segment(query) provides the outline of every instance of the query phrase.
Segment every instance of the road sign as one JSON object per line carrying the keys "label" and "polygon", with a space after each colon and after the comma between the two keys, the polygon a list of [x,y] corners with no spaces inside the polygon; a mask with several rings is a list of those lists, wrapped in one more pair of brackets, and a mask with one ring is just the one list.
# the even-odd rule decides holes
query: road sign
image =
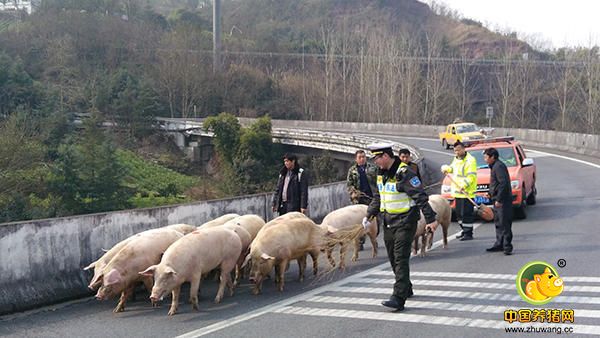
{"label": "road sign", "polygon": [[486,106],[486,118],[488,119],[492,119],[494,114],[493,109],[493,107],[492,106],[488,106],[487,108]]}

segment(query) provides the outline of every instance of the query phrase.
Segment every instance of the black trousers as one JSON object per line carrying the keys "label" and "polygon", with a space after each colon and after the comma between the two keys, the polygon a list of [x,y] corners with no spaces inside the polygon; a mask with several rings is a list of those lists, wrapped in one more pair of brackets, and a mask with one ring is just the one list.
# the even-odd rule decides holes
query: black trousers
{"label": "black trousers", "polygon": [[412,289],[412,284],[410,281],[410,274],[409,263],[411,251],[411,245],[415,235],[417,226],[416,220],[414,223],[401,225],[397,227],[388,228],[384,225],[384,241],[389,260],[395,275],[395,281],[393,289],[393,295],[405,300],[408,296],[409,290]]}
{"label": "black trousers", "polygon": [[[468,199],[464,198],[455,198],[456,203],[455,210],[458,222],[464,224],[473,224],[474,220],[474,211],[473,206]],[[472,227],[471,230],[472,232]]]}
{"label": "black trousers", "polygon": [[505,252],[512,252],[513,248],[512,243],[513,234],[512,233],[512,223],[513,213],[512,200],[507,202],[503,203],[502,207],[494,209],[494,218],[496,233],[496,241],[493,247],[502,247]]}

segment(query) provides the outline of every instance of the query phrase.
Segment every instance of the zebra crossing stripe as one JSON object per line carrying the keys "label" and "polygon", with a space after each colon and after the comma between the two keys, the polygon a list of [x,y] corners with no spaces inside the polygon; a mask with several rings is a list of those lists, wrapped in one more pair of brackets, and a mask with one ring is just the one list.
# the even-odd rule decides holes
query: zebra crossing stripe
{"label": "zebra crossing stripe", "polygon": [[[412,297],[409,303],[409,307],[413,308],[443,310],[464,312],[483,313],[491,313],[495,314],[502,313],[508,308],[505,306],[485,305],[479,304],[455,303],[430,301],[415,301]],[[306,300],[306,302],[340,304],[350,304],[380,306],[382,299],[354,297],[317,296],[315,296]],[[577,317],[592,318],[600,318],[600,310],[591,310],[573,309]],[[420,291],[415,293],[418,296],[427,296],[427,291]]]}
{"label": "zebra crossing stripe", "polygon": [[[491,289],[515,290],[515,282],[509,283],[479,282],[469,281],[470,282],[456,281],[434,280],[429,280],[411,279],[412,283],[416,285],[427,286],[458,287],[464,288]],[[600,286],[576,286],[564,285],[564,292],[600,293]],[[375,278],[363,278],[358,281],[358,283],[376,284],[393,284],[396,280],[392,278],[381,279]]]}
{"label": "zebra crossing stripe", "polygon": [[[375,311],[367,311],[349,310],[318,308],[312,308],[293,306],[284,306],[271,312],[282,314],[346,318],[369,320],[377,320],[425,324],[433,324],[462,327],[483,328],[504,329],[508,327],[537,327],[541,328],[548,327],[548,324],[536,323],[516,323],[509,324],[503,321],[472,318],[467,318],[443,316],[435,316],[404,313],[399,313]],[[600,326],[572,324],[574,325],[556,324],[552,327],[560,327],[563,329],[569,327],[573,327],[575,334],[587,334],[600,335]]]}
{"label": "zebra crossing stripe", "polygon": [[[427,290],[422,293],[425,296],[453,298],[466,298],[486,300],[491,300],[517,302],[523,302],[522,298],[515,294],[506,294],[494,293],[476,292],[454,291]],[[382,294],[389,295],[391,292],[391,288],[353,287],[341,286],[331,291],[340,292],[356,293],[377,294]],[[600,297],[567,296],[560,295],[552,300],[553,303],[563,303],[592,304],[600,304]]]}
{"label": "zebra crossing stripe", "polygon": [[[452,278],[484,279],[506,280],[510,280],[514,281],[516,278],[516,274],[493,274],[477,273],[443,272],[431,272],[411,271],[411,277],[429,277]],[[567,283],[600,283],[600,277],[572,276],[560,276]],[[393,276],[391,269],[387,269],[374,272],[370,275],[387,276]]]}

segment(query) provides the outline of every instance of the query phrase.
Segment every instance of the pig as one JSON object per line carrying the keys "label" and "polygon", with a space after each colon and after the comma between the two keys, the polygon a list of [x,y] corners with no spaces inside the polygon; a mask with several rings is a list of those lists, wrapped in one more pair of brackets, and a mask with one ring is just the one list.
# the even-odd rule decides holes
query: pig
{"label": "pig", "polygon": [[204,229],[223,225],[226,222],[235,218],[239,217],[239,215],[234,213],[229,213],[231,214],[226,214],[207,222],[203,223],[202,225],[198,226],[198,228],[202,228]]}
{"label": "pig", "polygon": [[318,257],[324,241],[325,231],[308,218],[297,218],[286,220],[265,230],[261,230],[251,245],[250,253],[246,257],[244,265],[251,261],[250,281],[254,283],[253,294],[257,294],[261,293],[264,278],[269,275],[273,267],[277,266],[278,279],[278,290],[283,292],[284,284],[284,274],[289,261],[295,259],[300,259],[300,276],[303,276],[303,267],[301,263],[304,260],[307,253],[313,257],[313,272],[315,275],[318,271]]}
{"label": "pig", "polygon": [[[368,205],[357,204],[344,207],[333,211],[326,215],[321,224],[322,229],[330,231],[332,239],[336,237],[336,231],[351,229],[358,225],[362,225],[362,220],[367,214]],[[364,230],[354,238],[354,250],[352,258],[353,262],[358,260],[358,254],[360,246],[360,237],[367,234],[372,244],[372,258],[376,257],[378,252],[377,233],[377,222],[375,217],[370,223],[366,231]],[[347,243],[340,241],[340,258],[339,269],[345,269],[345,255]],[[335,261],[332,256],[333,246],[329,245],[325,250],[329,261],[332,266],[335,266]]]}
{"label": "pig", "polygon": [[184,224],[172,224],[174,225],[169,225],[162,228],[166,228],[171,229],[181,232],[184,236],[185,235],[194,231],[198,228],[197,227],[192,225]]}
{"label": "pig", "polygon": [[265,225],[265,221],[260,217],[256,215],[250,214],[237,217],[227,222],[227,223],[232,224],[236,224],[246,229],[251,236],[252,239],[254,239],[261,228]]}
{"label": "pig", "polygon": [[202,275],[220,266],[221,273],[219,289],[214,301],[218,303],[222,300],[225,286],[229,287],[231,295],[233,295],[233,287],[231,282],[230,275],[240,255],[242,248],[240,237],[232,230],[219,227],[206,229],[200,229],[189,234],[180,239],[167,249],[159,264],[151,266],[138,274],[149,278],[154,276],[154,284],[150,298],[154,302],[163,298],[167,293],[172,292],[172,302],[168,315],[172,316],[177,312],[181,285],[185,282],[190,282],[190,299],[193,309],[198,310],[198,292]]}
{"label": "pig", "polygon": [[252,240],[250,233],[245,229],[239,225],[234,223],[229,223],[233,221],[229,221],[222,226],[222,228],[229,229],[235,232],[239,237],[242,244],[242,250],[235,267],[235,274],[234,287],[238,285],[241,278],[241,267],[250,247]]}
{"label": "pig", "polygon": [[[447,248],[448,240],[447,242],[448,228],[451,222],[451,213],[452,213],[450,205],[447,200],[440,195],[429,195],[429,204],[436,213],[436,219],[441,227],[443,234],[443,247]],[[419,238],[421,238],[422,245],[421,249],[420,256],[424,257],[426,253],[426,249],[430,249],[433,241],[433,233],[425,231],[426,222],[423,214],[421,212],[420,218],[418,222],[413,244],[413,254],[416,255],[419,249]]]}
{"label": "pig", "polygon": [[137,273],[161,261],[161,256],[171,244],[184,236],[180,232],[170,229],[156,229],[156,230],[133,236],[124,246],[108,263],[101,271],[102,285],[98,290],[96,298],[100,300],[106,300],[112,298],[121,293],[120,301],[113,312],[120,312],[124,311],[126,301],[128,297],[133,291],[136,282],[142,281],[149,291],[152,286],[152,280],[148,277],[141,276]]}
{"label": "pig", "polygon": [[525,292],[526,296],[532,300],[539,301],[545,300],[551,297],[555,297],[562,293],[564,287],[564,283],[562,279],[554,274],[547,266],[542,274],[534,274],[534,280],[527,281]]}
{"label": "pig", "polygon": [[101,274],[104,268],[110,261],[120,250],[124,248],[127,243],[132,239],[137,237],[144,236],[158,232],[164,231],[164,229],[170,229],[167,227],[162,228],[153,229],[141,232],[137,234],[131,236],[123,240],[115,245],[102,256],[97,260],[88,265],[84,270],[88,270],[94,267],[94,275],[91,281],[88,286],[91,290],[97,290],[101,286],[102,282]]}

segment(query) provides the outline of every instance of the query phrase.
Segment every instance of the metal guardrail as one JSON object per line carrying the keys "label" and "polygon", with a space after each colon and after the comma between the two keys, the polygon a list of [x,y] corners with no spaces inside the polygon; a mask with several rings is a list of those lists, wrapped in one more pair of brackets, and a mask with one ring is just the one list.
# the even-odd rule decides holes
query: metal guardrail
{"label": "metal guardrail", "polygon": [[[273,142],[289,145],[300,146],[351,154],[360,149],[367,149],[367,145],[378,142],[389,142],[394,144],[393,150],[397,152],[402,148],[410,149],[414,162],[420,162],[423,158],[417,148],[407,144],[403,144],[383,138],[369,136],[355,133],[351,134],[339,132],[319,131],[306,129],[274,127],[272,130]],[[163,129],[168,132],[179,132],[188,135],[195,135],[207,137],[214,137],[213,133],[209,131],[205,131],[201,121],[193,121],[173,119],[158,119]]]}

